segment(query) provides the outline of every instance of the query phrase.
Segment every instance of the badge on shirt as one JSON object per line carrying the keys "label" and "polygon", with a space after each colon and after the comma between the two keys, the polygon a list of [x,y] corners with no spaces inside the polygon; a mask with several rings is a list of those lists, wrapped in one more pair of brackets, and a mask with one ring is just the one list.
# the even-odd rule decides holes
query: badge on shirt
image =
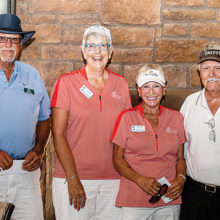
{"label": "badge on shirt", "polygon": [[132,125],[131,128],[131,132],[145,132],[145,126],[143,125]]}
{"label": "badge on shirt", "polygon": [[80,89],[80,90],[87,98],[91,98],[93,96],[93,92],[88,89],[84,84]]}
{"label": "badge on shirt", "polygon": [[25,88],[24,89],[24,93],[30,94],[33,95],[35,94],[33,89]]}

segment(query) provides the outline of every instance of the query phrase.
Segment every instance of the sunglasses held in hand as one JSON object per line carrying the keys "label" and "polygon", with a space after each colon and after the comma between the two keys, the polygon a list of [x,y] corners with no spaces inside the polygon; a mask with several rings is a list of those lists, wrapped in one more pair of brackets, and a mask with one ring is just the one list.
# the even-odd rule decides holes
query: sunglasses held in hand
{"label": "sunglasses held in hand", "polygon": [[169,185],[163,184],[160,188],[160,189],[157,196],[152,196],[150,200],[148,201],[152,204],[154,204],[158,202],[163,195],[167,192],[168,186]]}

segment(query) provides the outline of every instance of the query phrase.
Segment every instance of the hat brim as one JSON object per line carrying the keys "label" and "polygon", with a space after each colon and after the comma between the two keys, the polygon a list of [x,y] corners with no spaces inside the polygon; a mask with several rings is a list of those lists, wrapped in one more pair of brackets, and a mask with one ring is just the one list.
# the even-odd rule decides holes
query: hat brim
{"label": "hat brim", "polygon": [[157,78],[144,78],[144,79],[138,82],[137,84],[139,88],[143,86],[145,84],[149,82],[155,82],[159,84],[163,87],[166,85],[162,82],[162,81]]}
{"label": "hat brim", "polygon": [[198,64],[199,64],[205,61],[213,61],[220,62],[220,56],[219,58],[215,56],[208,56],[206,57],[205,57],[199,60]]}
{"label": "hat brim", "polygon": [[23,40],[22,45],[25,45],[32,37],[35,33],[35,31],[26,31],[20,32],[10,31],[4,30],[0,30],[0,33],[11,34],[18,34],[23,35]]}

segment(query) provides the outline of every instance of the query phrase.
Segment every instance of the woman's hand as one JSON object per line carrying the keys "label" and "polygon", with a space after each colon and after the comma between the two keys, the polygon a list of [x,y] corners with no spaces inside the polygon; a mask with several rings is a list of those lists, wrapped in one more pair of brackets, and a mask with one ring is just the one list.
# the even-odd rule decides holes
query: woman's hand
{"label": "woman's hand", "polygon": [[171,186],[169,186],[169,187],[166,194],[164,195],[167,197],[172,198],[170,199],[175,199],[179,197],[181,194],[182,193],[185,180],[183,177],[179,176],[178,176],[172,181],[171,182]]}
{"label": "woman's hand", "polygon": [[140,177],[138,181],[137,182],[137,183],[142,190],[152,196],[154,196],[158,195],[158,193],[160,189],[160,184],[155,178],[151,177],[142,177],[144,176]]}
{"label": "woman's hand", "polygon": [[84,208],[86,200],[86,195],[82,184],[79,178],[77,177],[76,177],[73,179],[68,181],[68,186],[69,200],[69,204],[74,206],[75,209],[80,210],[80,208]]}

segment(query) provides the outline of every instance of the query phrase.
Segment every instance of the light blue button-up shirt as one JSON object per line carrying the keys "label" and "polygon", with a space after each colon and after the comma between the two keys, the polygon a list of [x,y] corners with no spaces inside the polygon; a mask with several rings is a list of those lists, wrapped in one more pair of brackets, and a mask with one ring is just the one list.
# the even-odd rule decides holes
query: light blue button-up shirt
{"label": "light blue button-up shirt", "polygon": [[8,153],[13,159],[20,158],[24,158],[29,151],[33,148],[35,144],[36,134],[36,125],[38,121],[43,121],[48,119],[50,115],[50,101],[45,87],[39,74],[35,68],[27,64],[17,61],[15,61],[15,65],[14,70],[11,77],[10,82],[7,81],[4,71],[0,68],[0,149]]}

